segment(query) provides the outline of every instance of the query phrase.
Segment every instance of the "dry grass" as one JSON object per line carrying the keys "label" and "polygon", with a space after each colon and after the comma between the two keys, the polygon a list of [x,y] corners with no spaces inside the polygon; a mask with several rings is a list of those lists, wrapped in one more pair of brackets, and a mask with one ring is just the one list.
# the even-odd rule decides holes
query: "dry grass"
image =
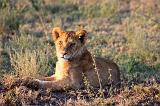
{"label": "dry grass", "polygon": [[38,75],[38,68],[39,70],[38,66],[37,57],[38,59],[37,53],[33,51],[25,50],[23,51],[22,51],[19,53],[16,52],[10,56],[11,59],[11,63],[14,68],[16,72],[15,73],[17,76],[21,78],[25,76],[29,76],[34,77]]}

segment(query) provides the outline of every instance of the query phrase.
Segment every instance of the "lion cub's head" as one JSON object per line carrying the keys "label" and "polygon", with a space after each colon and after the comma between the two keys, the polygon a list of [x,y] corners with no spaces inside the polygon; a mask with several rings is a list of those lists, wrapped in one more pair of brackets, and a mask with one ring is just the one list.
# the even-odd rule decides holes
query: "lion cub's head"
{"label": "lion cub's head", "polygon": [[57,27],[55,28],[53,28],[52,33],[52,35],[56,48],[58,59],[69,60],[71,60],[78,56],[82,54],[85,48],[86,36],[87,32],[84,30],[80,30],[75,32],[73,31],[63,31],[61,28]]}

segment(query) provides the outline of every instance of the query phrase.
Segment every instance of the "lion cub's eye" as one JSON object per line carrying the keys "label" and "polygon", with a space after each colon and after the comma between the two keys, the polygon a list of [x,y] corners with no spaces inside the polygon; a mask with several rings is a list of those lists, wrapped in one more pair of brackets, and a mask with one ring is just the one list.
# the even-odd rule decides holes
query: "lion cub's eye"
{"label": "lion cub's eye", "polygon": [[68,46],[72,47],[75,46],[76,43],[72,43]]}

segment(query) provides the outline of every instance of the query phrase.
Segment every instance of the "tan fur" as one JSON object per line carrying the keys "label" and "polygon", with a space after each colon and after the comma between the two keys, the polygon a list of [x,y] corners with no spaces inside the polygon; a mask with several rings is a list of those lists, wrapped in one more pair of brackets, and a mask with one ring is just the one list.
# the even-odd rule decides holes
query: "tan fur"
{"label": "tan fur", "polygon": [[38,80],[42,88],[51,88],[55,90],[60,90],[65,88],[78,89],[84,87],[84,77],[85,77],[90,85],[94,87],[99,87],[101,82],[102,86],[113,83],[115,85],[119,85],[120,79],[120,72],[117,65],[113,62],[109,60],[107,60],[103,58],[92,58],[92,56],[88,50],[87,49],[85,45],[87,34],[86,30],[81,30],[76,32],[72,31],[63,31],[61,28],[57,27],[52,29],[52,34],[53,38],[56,48],[56,49],[58,60],[56,64],[56,70],[54,75],[50,77],[47,77],[43,80]]}

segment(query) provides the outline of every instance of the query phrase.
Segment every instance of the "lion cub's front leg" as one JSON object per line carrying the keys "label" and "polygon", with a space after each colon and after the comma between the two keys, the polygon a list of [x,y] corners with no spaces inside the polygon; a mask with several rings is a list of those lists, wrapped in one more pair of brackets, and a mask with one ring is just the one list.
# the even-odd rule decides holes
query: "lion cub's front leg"
{"label": "lion cub's front leg", "polygon": [[42,80],[47,81],[52,81],[56,80],[56,79],[55,75],[51,75],[53,76],[43,78]]}
{"label": "lion cub's front leg", "polygon": [[39,82],[40,88],[46,89],[47,88],[51,88],[53,90],[62,90],[71,88],[72,84],[70,80],[70,78],[65,78],[58,80],[48,81],[36,80]]}
{"label": "lion cub's front leg", "polygon": [[[63,77],[57,76],[60,74],[57,74],[57,73],[53,75],[50,77],[46,77],[46,79],[44,80],[35,80],[39,82],[40,88],[50,88],[54,90],[71,89],[69,88],[75,89],[79,89],[83,87],[83,85],[82,72],[77,70],[70,70],[70,74],[66,74],[68,75]],[[58,72],[60,72],[59,70]],[[61,73],[60,75],[62,75]]]}

